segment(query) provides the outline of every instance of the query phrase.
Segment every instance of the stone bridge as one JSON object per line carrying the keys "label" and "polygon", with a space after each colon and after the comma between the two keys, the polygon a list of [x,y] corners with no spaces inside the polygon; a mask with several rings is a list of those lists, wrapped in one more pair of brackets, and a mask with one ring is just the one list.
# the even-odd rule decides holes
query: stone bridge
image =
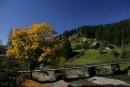
{"label": "stone bridge", "polygon": [[[124,64],[127,62],[118,62],[114,63],[109,63],[103,64],[87,65],[81,65],[73,67],[61,68],[50,69],[48,68],[44,69],[46,68],[35,70],[33,72],[33,79],[37,79],[39,81],[55,81],[63,79],[63,80],[72,79],[81,78],[85,78],[92,77],[96,75],[101,75],[106,74],[106,75],[110,74],[108,75],[113,74],[117,74],[121,72],[120,68],[120,64]],[[18,71],[18,72],[23,74],[26,73],[30,73],[30,71],[28,70],[26,71]],[[49,73],[47,74],[43,73],[45,72]]]}

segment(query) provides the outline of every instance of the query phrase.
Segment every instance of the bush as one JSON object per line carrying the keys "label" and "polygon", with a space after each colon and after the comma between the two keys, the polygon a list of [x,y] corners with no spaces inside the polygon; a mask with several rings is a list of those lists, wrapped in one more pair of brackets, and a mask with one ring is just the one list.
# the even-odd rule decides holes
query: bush
{"label": "bush", "polygon": [[0,87],[20,87],[21,81],[22,80],[17,77],[19,77],[19,73],[17,72],[20,67],[21,69],[21,64],[20,66],[21,62],[20,64],[15,60],[12,58],[0,58]]}
{"label": "bush", "polygon": [[119,56],[119,53],[117,51],[113,50],[111,51],[111,55],[115,57]]}
{"label": "bush", "polygon": [[123,48],[120,54],[120,57],[125,59],[126,58],[130,58],[130,50],[127,48]]}
{"label": "bush", "polygon": [[72,45],[72,49],[75,50],[82,49],[82,46],[80,42],[78,43],[73,43]]}
{"label": "bush", "polygon": [[104,49],[106,48],[103,47],[101,47],[98,49],[100,54],[106,54],[107,53]]}
{"label": "bush", "polygon": [[73,55],[72,47],[71,49],[71,44],[69,40],[65,40],[65,41],[63,45],[63,54],[64,56],[67,60],[73,56],[72,53]]}

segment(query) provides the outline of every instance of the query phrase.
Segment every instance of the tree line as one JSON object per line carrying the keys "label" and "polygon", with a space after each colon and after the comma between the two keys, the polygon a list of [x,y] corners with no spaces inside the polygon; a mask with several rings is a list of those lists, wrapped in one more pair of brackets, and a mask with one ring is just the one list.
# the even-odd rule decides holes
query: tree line
{"label": "tree line", "polygon": [[[124,42],[122,43],[128,43],[130,39],[130,33],[129,35],[130,31],[130,19],[126,19],[128,20],[124,20],[114,23],[108,24],[92,25],[82,26],[72,29],[68,31],[69,34],[67,35],[71,36],[75,34],[78,34],[79,37],[83,37],[82,36],[90,38],[95,38],[95,39],[109,43],[113,43],[117,45],[121,45],[122,41]],[[63,38],[65,33],[67,32],[65,31],[66,32],[62,32],[64,33],[58,36],[58,37],[62,39]]]}

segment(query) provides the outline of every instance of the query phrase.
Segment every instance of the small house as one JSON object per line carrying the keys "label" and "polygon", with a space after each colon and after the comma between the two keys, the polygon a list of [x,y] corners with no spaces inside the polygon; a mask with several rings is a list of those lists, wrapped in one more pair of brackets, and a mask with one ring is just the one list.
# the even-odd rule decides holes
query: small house
{"label": "small house", "polygon": [[94,42],[88,47],[91,49],[96,49],[100,47],[101,46],[99,42]]}

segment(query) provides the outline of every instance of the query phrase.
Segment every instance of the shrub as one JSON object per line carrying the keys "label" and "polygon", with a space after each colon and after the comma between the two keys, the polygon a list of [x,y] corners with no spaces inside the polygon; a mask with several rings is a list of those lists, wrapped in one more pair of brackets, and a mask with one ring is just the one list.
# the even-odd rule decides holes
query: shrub
{"label": "shrub", "polygon": [[73,52],[71,46],[71,44],[69,40],[65,40],[64,44],[63,45],[63,54],[64,56],[67,60],[72,57]]}
{"label": "shrub", "polygon": [[121,58],[127,58],[125,59],[130,58],[130,52],[129,48],[122,48],[120,55]]}
{"label": "shrub", "polygon": [[119,53],[117,51],[113,50],[111,51],[111,55],[115,57],[119,56]]}
{"label": "shrub", "polygon": [[20,87],[21,81],[23,81],[19,78],[17,77],[19,77],[19,73],[17,71],[20,67],[21,65],[16,62],[17,61],[12,58],[0,58],[0,87]]}

